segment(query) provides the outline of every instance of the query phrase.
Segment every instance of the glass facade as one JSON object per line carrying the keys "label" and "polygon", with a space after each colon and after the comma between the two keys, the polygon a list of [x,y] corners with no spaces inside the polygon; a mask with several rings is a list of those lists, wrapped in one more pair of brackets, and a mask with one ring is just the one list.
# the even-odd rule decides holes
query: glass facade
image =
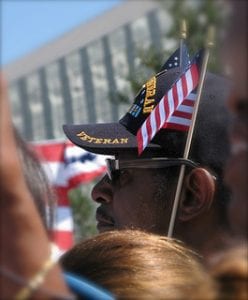
{"label": "glass facade", "polygon": [[141,48],[144,49],[148,48],[151,44],[151,39],[148,21],[148,17],[146,16],[145,16],[141,18],[132,23],[131,26],[133,37],[134,42],[137,49]]}
{"label": "glass facade", "polygon": [[32,128],[33,140],[42,140],[46,139],[45,129],[44,122],[45,124],[44,109],[42,96],[42,92],[38,73],[33,73],[26,78],[27,92],[27,96],[29,103],[30,112],[32,120]]}
{"label": "glass facade", "polygon": [[25,135],[24,126],[25,119],[22,113],[21,105],[21,101],[20,96],[18,84],[15,81],[9,88],[9,96],[11,100],[11,109],[14,125],[19,131],[21,135]]}
{"label": "glass facade", "polygon": [[[18,127],[22,135],[28,140],[39,141],[49,139],[57,139],[65,137],[61,126],[66,123],[80,123],[109,122],[116,121],[126,113],[134,96],[132,93],[129,78],[139,64],[137,52],[141,49],[146,49],[151,46],[167,49],[177,46],[173,42],[165,41],[164,34],[170,28],[171,20],[164,10],[154,10],[133,22],[127,23],[108,34],[80,48],[26,76],[10,84],[10,97],[12,104],[13,123]],[[121,101],[117,94],[124,94],[129,99],[129,103]]]}
{"label": "glass facade", "polygon": [[51,105],[52,117],[52,123],[53,133],[55,138],[59,138],[63,136],[62,126],[65,122],[65,114],[63,97],[62,90],[62,85],[60,80],[59,71],[59,67],[58,62],[55,62],[47,67],[46,70],[46,79],[48,90],[48,96],[50,100]]}
{"label": "glass facade", "polygon": [[[132,94],[130,84],[128,80],[130,73],[131,69],[129,65],[128,58],[128,46],[126,40],[126,34],[124,28],[120,28],[114,32],[109,36],[109,43],[112,60],[113,70],[115,78],[116,86],[116,90],[121,93],[124,93],[128,98],[132,98]],[[119,102],[118,119],[124,115],[127,110],[127,104],[123,103],[124,102]],[[134,62],[129,62],[132,64]]]}
{"label": "glass facade", "polygon": [[86,102],[85,98],[86,98],[84,85],[83,80],[83,75],[81,71],[81,62],[80,55],[79,51],[67,56],[66,59],[66,70],[69,82],[69,89],[71,94],[72,102],[72,108],[74,120],[74,123],[77,123],[88,122],[88,115]]}
{"label": "glass facade", "polygon": [[96,115],[96,122],[98,123],[110,121],[111,117],[111,104],[109,100],[109,84],[107,78],[107,69],[103,44],[102,40],[98,40],[87,47],[87,51],[89,60],[89,66],[91,71],[92,81],[94,93],[94,102],[92,101],[94,103]]}

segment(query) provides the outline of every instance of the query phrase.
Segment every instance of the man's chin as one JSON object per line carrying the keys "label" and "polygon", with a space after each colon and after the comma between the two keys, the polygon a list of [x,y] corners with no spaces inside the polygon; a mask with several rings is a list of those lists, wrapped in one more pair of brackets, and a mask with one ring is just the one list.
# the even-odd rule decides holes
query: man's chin
{"label": "man's chin", "polygon": [[113,225],[101,223],[98,223],[97,225],[97,229],[99,233],[102,233],[107,231],[111,231],[115,230],[115,226]]}

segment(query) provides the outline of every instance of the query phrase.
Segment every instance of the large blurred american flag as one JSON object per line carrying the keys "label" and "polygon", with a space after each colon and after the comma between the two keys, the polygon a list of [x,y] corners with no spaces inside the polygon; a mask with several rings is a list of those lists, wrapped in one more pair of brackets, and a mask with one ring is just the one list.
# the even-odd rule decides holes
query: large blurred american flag
{"label": "large blurred american flag", "polygon": [[73,236],[73,223],[72,212],[68,197],[68,191],[82,184],[86,184],[103,174],[106,170],[105,160],[104,156],[92,154],[74,145],[68,141],[46,141],[48,142],[33,143],[32,146],[37,154],[46,173],[54,189],[57,196],[57,206],[55,212],[55,220],[52,232],[52,238],[57,250],[57,254],[58,256],[73,246],[74,241]]}

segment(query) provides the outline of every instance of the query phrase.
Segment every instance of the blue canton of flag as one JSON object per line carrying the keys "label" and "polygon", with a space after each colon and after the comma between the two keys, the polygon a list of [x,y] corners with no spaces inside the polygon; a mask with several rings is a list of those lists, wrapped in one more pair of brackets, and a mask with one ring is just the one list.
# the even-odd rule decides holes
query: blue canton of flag
{"label": "blue canton of flag", "polygon": [[[166,71],[173,68],[177,67],[181,67],[185,71],[188,67],[190,63],[190,59],[188,51],[187,46],[183,43],[169,58],[164,64],[161,69],[160,72],[162,71]],[[180,57],[182,58],[180,62]]]}

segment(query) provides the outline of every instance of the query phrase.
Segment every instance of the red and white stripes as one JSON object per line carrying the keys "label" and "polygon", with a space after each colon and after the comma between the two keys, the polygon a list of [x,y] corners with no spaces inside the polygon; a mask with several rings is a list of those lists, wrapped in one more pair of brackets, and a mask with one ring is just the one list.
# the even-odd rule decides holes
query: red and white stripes
{"label": "red and white stripes", "polygon": [[173,112],[171,116],[163,126],[162,128],[166,128],[173,129],[181,131],[185,131],[189,130],[190,125],[192,117],[194,104],[196,99],[196,93],[192,93],[187,96],[187,98],[183,100],[182,104],[178,106],[177,110]]}
{"label": "red and white stripes", "polygon": [[[155,135],[162,127],[167,126],[169,127],[171,125],[166,125],[167,121],[171,123],[171,118],[174,112],[178,110],[184,99],[194,90],[198,83],[199,77],[198,67],[194,62],[190,67],[180,78],[177,82],[173,84],[172,88],[166,93],[155,108],[150,114],[140,128],[137,133],[138,153],[141,154],[142,152]],[[173,124],[177,124],[175,119],[176,115],[174,113],[174,120],[172,119]]]}
{"label": "red and white stripes", "polygon": [[98,176],[103,174],[106,170],[105,156],[97,155],[91,155],[90,158],[88,152],[74,145],[70,142],[60,141],[62,142],[54,141],[50,141],[48,142],[44,142],[32,144],[32,146],[38,155],[48,178],[52,185],[56,193],[58,202],[55,214],[55,223],[51,233],[52,233],[53,241],[57,247],[56,250],[58,256],[73,246],[74,241],[73,236],[73,220],[72,213],[68,197],[68,191],[82,183],[88,183]]}

